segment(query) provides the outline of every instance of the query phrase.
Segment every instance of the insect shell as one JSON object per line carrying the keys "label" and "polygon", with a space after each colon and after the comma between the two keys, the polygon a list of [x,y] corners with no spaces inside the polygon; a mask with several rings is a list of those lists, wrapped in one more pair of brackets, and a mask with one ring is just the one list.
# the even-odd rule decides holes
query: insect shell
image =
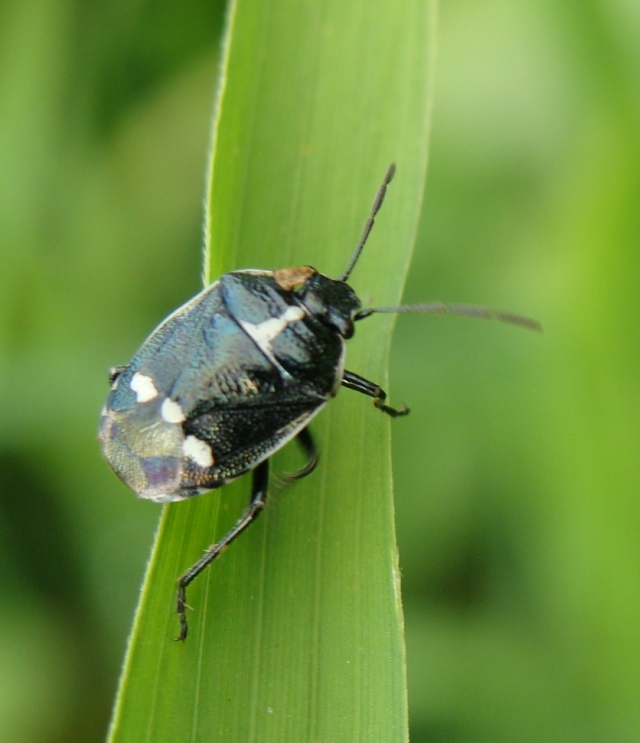
{"label": "insect shell", "polygon": [[100,436],[107,459],[121,479],[141,497],[162,503],[182,500],[221,486],[256,467],[300,432],[336,393],[342,381],[346,339],[353,334],[353,315],[361,305],[351,288],[306,266],[278,271],[245,270],[227,273],[164,321],[147,340],[128,366],[111,371],[112,388],[101,423]]}
{"label": "insect shell", "polygon": [[141,497],[160,503],[183,500],[222,486],[245,473],[252,472],[250,504],[234,527],[178,579],[177,611],[180,623],[179,641],[187,638],[186,588],[263,510],[267,495],[270,457],[294,437],[307,455],[307,465],[284,479],[292,482],[311,473],[319,457],[307,424],[343,386],[371,397],[379,410],[394,417],[408,414],[408,408],[394,409],[385,403],[386,395],[380,386],[344,368],[345,342],[354,334],[354,323],[378,312],[448,313],[498,319],[538,329],[536,322],[506,313],[494,313],[484,308],[430,304],[362,309],[358,297],[346,281],[361,254],[396,168],[391,165],[377,193],[357,247],[342,275],[334,280],[307,266],[276,270],[237,270],[226,274],[168,317],[148,338],[128,365],[113,368],[109,375],[111,390],[101,417],[99,436],[106,458],[119,477]]}

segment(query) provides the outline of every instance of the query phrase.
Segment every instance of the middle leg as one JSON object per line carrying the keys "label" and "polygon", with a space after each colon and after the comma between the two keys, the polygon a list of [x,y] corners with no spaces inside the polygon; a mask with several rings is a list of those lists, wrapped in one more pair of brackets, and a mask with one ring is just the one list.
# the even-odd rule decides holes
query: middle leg
{"label": "middle leg", "polygon": [[308,426],[297,433],[296,440],[307,457],[307,461],[305,465],[297,471],[290,473],[286,473],[280,477],[284,484],[288,484],[303,478],[310,474],[315,468],[318,462],[319,454],[315,443]]}

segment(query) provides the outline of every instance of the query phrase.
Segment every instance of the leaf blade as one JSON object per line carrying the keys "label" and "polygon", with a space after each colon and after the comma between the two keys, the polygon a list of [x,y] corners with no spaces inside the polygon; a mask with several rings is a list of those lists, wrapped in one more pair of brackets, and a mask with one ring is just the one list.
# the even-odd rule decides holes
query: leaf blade
{"label": "leaf blade", "polygon": [[[263,516],[191,587],[190,637],[185,645],[171,643],[178,626],[173,613],[175,578],[232,525],[249,498],[247,477],[213,494],[165,508],[136,621],[111,732],[110,741],[243,740],[253,741],[364,740],[406,741],[407,737],[405,669],[397,558],[394,533],[388,422],[360,396],[344,393],[322,413],[312,427],[322,449],[322,462],[315,474],[272,498]],[[334,0],[308,4],[285,0],[233,3],[209,186],[207,226],[208,280],[234,268],[312,264],[334,277],[343,271],[389,160],[396,159],[400,170],[353,280],[364,301],[388,304],[398,301],[416,229],[427,158],[433,6],[412,0],[380,3],[374,14],[361,0],[344,6]],[[348,351],[354,370],[384,382],[392,317],[361,326]],[[275,456],[276,470],[292,470],[295,453],[287,449]]]}

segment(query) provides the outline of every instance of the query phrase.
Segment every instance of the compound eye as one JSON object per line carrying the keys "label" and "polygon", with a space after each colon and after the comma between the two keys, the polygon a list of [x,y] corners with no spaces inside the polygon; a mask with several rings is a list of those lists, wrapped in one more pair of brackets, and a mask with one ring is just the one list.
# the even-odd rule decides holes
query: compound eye
{"label": "compound eye", "polygon": [[337,311],[329,311],[327,320],[338,332],[345,340],[349,340],[354,334],[354,330],[355,330],[353,321],[342,313]]}
{"label": "compound eye", "polygon": [[343,329],[342,334],[345,340],[349,340],[354,334],[355,329],[354,324],[351,320],[347,320],[344,325]]}
{"label": "compound eye", "polygon": [[318,272],[310,266],[298,266],[279,270],[274,272],[274,279],[280,288],[286,291],[291,291],[303,284],[315,275]]}

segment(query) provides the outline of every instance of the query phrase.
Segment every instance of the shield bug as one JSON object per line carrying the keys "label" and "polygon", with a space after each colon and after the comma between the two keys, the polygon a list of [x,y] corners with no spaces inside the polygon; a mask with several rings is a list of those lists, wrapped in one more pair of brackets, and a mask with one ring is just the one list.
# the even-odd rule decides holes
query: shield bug
{"label": "shield bug", "polygon": [[240,270],[226,273],[162,322],[143,344],[129,364],[109,370],[110,391],[101,419],[99,436],[105,456],[118,476],[141,497],[162,503],[184,500],[222,486],[247,472],[252,472],[250,504],[234,527],[178,579],[177,611],[180,623],[179,641],[187,638],[186,588],[263,510],[267,495],[270,457],[295,437],[307,457],[306,466],[285,478],[292,482],[313,472],[319,457],[308,424],[342,386],[369,396],[377,408],[391,417],[405,416],[410,410],[388,406],[381,386],[344,368],[345,343],[354,333],[354,324],[376,313],[445,313],[495,319],[539,329],[537,322],[519,316],[475,307],[437,303],[365,309],[347,281],[367,240],[396,168],[391,164],[378,191],[358,244],[343,274],[334,280],[308,265],[278,270]]}

